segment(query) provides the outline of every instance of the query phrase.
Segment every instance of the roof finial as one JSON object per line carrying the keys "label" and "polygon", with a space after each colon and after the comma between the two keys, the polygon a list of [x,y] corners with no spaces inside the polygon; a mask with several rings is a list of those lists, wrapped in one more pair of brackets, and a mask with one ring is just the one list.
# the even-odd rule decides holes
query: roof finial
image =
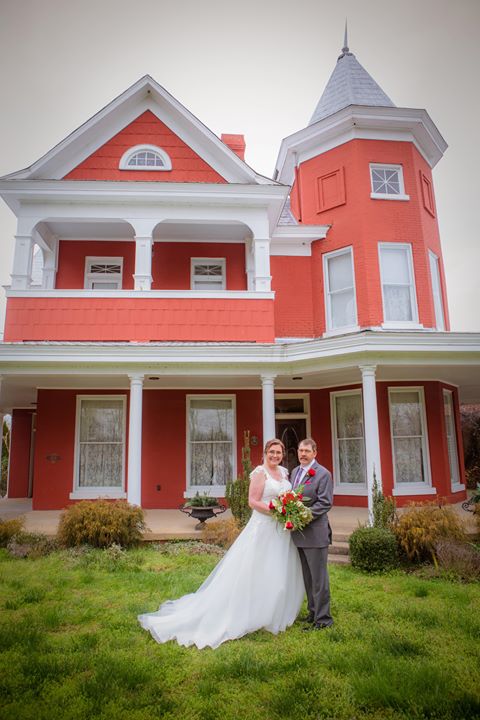
{"label": "roof finial", "polygon": [[348,34],[347,21],[347,17],[345,20],[344,45],[342,49],[341,54],[338,59],[350,54],[348,44]]}

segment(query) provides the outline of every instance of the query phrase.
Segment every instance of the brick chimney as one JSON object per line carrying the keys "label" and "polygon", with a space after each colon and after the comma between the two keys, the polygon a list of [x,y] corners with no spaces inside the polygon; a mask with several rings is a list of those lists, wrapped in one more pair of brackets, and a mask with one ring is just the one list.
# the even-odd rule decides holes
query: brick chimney
{"label": "brick chimney", "polygon": [[245,150],[246,146],[244,136],[237,134],[221,134],[221,141],[225,144],[236,154],[244,161]]}

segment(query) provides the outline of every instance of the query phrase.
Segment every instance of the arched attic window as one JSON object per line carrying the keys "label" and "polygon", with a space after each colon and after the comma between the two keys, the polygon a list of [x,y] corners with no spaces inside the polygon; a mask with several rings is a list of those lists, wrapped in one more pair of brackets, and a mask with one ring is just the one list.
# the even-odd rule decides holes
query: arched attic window
{"label": "arched attic window", "polygon": [[119,169],[124,170],[155,171],[167,171],[172,169],[171,159],[165,151],[157,146],[151,145],[137,145],[127,150],[123,155],[119,164]]}

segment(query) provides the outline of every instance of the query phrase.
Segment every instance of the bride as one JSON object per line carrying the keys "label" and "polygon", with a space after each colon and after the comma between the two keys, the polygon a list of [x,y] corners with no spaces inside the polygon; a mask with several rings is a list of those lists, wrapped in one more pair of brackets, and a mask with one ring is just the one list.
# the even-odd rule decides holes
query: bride
{"label": "bride", "polygon": [[268,507],[269,501],[291,487],[286,469],[280,465],[285,452],[284,444],[276,438],[267,442],[264,451],[264,463],[252,472],[249,493],[249,504],[253,511],[249,522],[226,554],[196,592],[162,604],[157,612],[143,614],[138,617],[140,623],[159,644],[173,639],[183,646],[195,645],[200,649],[208,646],[215,648],[225,641],[238,638],[262,628],[276,634],[294,623],[301,606],[304,594],[304,585],[299,556],[288,531],[272,517]]}

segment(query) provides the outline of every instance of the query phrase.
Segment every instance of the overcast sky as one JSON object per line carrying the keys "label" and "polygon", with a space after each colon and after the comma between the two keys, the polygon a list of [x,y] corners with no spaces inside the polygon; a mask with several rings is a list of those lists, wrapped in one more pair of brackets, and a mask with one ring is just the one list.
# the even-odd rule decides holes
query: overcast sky
{"label": "overcast sky", "polygon": [[[398,4],[379,0],[236,0],[81,0],[0,0],[0,144],[0,176],[30,165],[147,72],[219,136],[223,132],[245,134],[247,146],[246,161],[258,172],[271,177],[281,139],[306,126],[333,69],[343,42],[344,20],[348,16],[350,49],[397,106],[426,108],[450,147],[434,171],[437,207],[446,271],[452,330],[480,330],[480,251],[477,180],[480,157],[478,138],[480,51],[480,0],[402,0]],[[10,210],[0,200],[0,285],[9,284],[16,222]],[[0,289],[0,328],[3,324],[5,297]]]}

